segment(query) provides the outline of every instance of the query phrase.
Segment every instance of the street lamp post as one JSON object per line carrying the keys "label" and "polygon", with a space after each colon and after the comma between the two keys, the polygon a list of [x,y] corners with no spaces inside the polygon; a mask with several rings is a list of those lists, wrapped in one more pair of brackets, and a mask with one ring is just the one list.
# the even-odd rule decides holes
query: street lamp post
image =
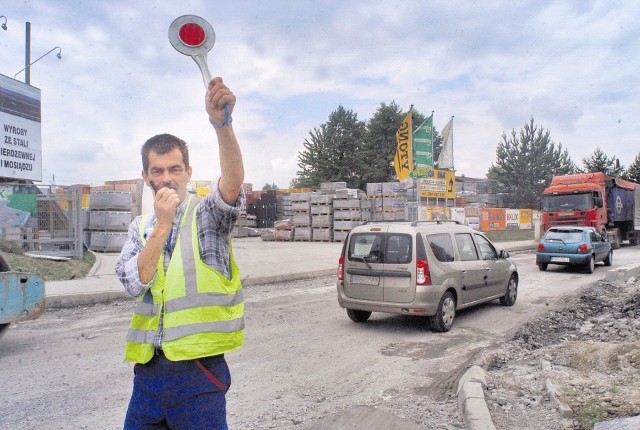
{"label": "street lamp post", "polygon": [[26,22],[26,32],[25,55],[25,67],[19,71],[14,75],[14,80],[21,72],[25,71],[25,83],[30,85],[30,66],[34,64],[47,55],[57,49],[59,51],[56,56],[60,59],[62,58],[61,55],[62,49],[58,46],[53,48],[44,54],[34,61],[30,63],[30,22]]}

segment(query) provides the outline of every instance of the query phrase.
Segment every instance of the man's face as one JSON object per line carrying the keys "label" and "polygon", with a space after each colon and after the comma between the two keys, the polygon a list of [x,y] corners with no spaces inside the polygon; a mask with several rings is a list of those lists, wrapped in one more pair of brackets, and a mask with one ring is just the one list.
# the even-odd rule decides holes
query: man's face
{"label": "man's face", "polygon": [[161,188],[166,187],[176,190],[181,202],[187,197],[187,185],[191,178],[192,171],[191,167],[186,168],[183,160],[181,151],[175,147],[173,150],[165,154],[159,154],[153,150],[149,152],[149,160],[148,171],[141,173],[146,184],[157,190]]}

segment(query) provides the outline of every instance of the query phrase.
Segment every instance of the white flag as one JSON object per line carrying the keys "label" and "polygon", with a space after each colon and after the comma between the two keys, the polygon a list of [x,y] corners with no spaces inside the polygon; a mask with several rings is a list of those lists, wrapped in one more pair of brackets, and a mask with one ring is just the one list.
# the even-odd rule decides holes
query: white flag
{"label": "white flag", "polygon": [[437,161],[438,169],[453,169],[453,140],[452,125],[453,117],[443,129],[441,133],[443,140],[443,145]]}

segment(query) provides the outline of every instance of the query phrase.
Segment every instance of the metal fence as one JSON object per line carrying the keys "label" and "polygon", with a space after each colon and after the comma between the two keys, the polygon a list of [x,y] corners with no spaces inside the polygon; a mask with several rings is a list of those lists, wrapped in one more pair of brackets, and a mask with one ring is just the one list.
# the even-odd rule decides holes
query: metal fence
{"label": "metal fence", "polygon": [[[24,250],[30,253],[57,256],[64,256],[76,258],[83,258],[83,230],[82,189],[75,187],[66,188],[54,187],[37,187],[31,184],[5,184],[1,184],[5,193],[9,194],[9,198],[0,211],[3,226],[0,231],[0,238],[20,243]],[[13,200],[13,207],[9,204]],[[14,204],[17,200],[21,204]]]}

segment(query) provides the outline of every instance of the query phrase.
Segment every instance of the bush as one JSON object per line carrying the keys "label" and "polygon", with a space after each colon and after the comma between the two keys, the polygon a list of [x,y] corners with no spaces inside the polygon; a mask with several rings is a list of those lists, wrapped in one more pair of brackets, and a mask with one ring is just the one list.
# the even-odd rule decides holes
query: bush
{"label": "bush", "polygon": [[11,253],[16,254],[23,254],[24,252],[22,245],[16,242],[3,239],[0,239],[0,251],[3,252]]}

